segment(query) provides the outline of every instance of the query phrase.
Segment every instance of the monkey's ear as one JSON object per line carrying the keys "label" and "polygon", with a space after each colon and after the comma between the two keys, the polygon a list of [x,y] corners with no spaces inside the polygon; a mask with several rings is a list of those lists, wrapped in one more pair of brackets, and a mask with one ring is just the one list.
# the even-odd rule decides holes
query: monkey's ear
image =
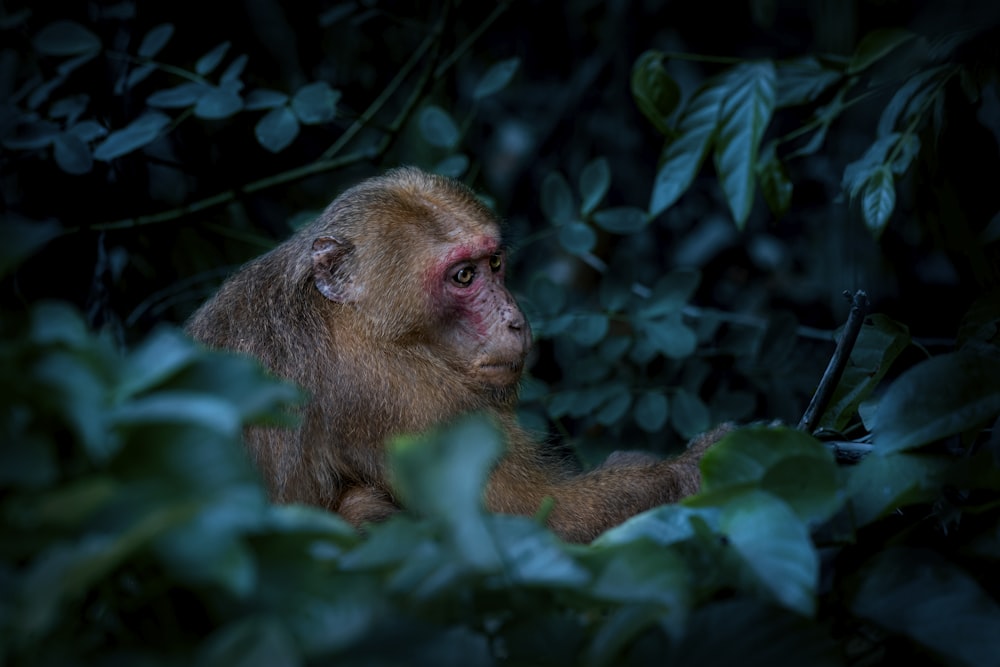
{"label": "monkey's ear", "polygon": [[316,287],[326,298],[334,302],[343,303],[350,300],[352,291],[352,281],[344,265],[344,261],[353,250],[353,245],[329,236],[324,236],[314,239],[312,246],[312,257],[313,275]]}

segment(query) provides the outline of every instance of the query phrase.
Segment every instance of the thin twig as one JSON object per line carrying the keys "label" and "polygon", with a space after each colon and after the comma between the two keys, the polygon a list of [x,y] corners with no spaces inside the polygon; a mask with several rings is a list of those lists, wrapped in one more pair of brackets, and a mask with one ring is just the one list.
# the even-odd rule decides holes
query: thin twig
{"label": "thin twig", "polygon": [[848,362],[868,310],[868,299],[865,291],[857,290],[852,297],[846,292],[852,303],[849,315],[843,332],[820,382],[798,426],[799,429],[810,433],[814,430],[830,400]]}

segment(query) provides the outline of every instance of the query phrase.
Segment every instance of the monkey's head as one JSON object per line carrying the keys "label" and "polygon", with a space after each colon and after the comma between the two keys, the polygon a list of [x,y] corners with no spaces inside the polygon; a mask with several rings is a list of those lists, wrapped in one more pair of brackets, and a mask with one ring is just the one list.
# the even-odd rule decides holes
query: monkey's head
{"label": "monkey's head", "polygon": [[312,283],[322,298],[335,304],[337,322],[344,324],[375,344],[382,342],[406,346],[445,361],[470,382],[505,395],[517,385],[532,338],[527,320],[504,284],[507,259],[497,218],[463,184],[407,167],[361,183],[338,197],[306,232],[311,245]]}

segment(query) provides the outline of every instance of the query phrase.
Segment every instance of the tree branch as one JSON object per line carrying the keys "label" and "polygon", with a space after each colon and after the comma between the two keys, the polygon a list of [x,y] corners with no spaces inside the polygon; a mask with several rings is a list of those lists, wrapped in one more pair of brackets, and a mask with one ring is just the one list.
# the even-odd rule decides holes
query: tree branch
{"label": "tree branch", "polygon": [[852,304],[846,324],[828,365],[808,407],[798,425],[798,429],[812,433],[830,400],[848,362],[868,310],[868,300],[866,292],[858,289],[851,298],[847,291],[844,295],[851,299]]}

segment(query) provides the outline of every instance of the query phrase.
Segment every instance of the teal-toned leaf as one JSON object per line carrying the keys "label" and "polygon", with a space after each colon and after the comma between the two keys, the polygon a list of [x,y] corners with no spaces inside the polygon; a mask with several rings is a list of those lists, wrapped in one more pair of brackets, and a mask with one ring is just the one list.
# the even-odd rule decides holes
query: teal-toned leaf
{"label": "teal-toned leaf", "polygon": [[590,313],[577,316],[573,327],[570,333],[574,340],[581,345],[589,347],[596,345],[606,336],[609,330],[609,321],[606,315],[599,313]]}
{"label": "teal-toned leaf", "polygon": [[700,88],[685,108],[677,123],[676,138],[669,142],[664,150],[654,182],[649,208],[650,218],[655,217],[675,203],[691,184],[702,165],[717,131],[722,103],[729,93],[728,82],[723,79],[713,78]]}
{"label": "teal-toned leaf", "polygon": [[900,508],[913,504],[931,502],[940,496],[945,464],[940,458],[914,453],[894,452],[888,454],[867,456],[860,463],[849,468],[846,490],[854,521],[857,526],[864,526]]}
{"label": "teal-toned leaf", "polygon": [[116,85],[115,94],[119,95],[123,94],[125,90],[130,90],[144,80],[150,75],[157,70],[157,66],[153,64],[143,64],[129,71],[125,79],[123,88]]}
{"label": "teal-toned leaf", "polygon": [[558,172],[550,172],[545,177],[542,182],[540,206],[548,221],[556,225],[562,225],[576,219],[572,192],[565,178]]}
{"label": "teal-toned leaf", "polygon": [[61,131],[57,124],[42,120],[35,120],[19,124],[2,139],[4,147],[14,150],[33,150],[46,147],[52,143]]}
{"label": "teal-toned leaf", "polygon": [[677,269],[659,279],[653,288],[649,297],[640,308],[641,316],[650,318],[668,314],[675,314],[680,312],[688,302],[700,283],[701,274],[697,269]]}
{"label": "teal-toned leaf", "polygon": [[431,168],[433,172],[450,178],[458,179],[468,171],[470,163],[468,156],[461,153],[446,156]]}
{"label": "teal-toned leaf", "polygon": [[267,89],[256,89],[247,94],[245,100],[245,108],[249,111],[267,109],[273,109],[285,105],[290,97],[283,92]]}
{"label": "teal-toned leaf", "polygon": [[206,84],[195,82],[186,82],[174,87],[157,91],[150,95],[147,99],[147,104],[154,107],[163,108],[183,108],[196,105],[203,96],[211,91],[212,87]]}
{"label": "teal-toned leaf", "polygon": [[546,275],[539,273],[534,276],[529,285],[529,292],[531,300],[539,311],[550,316],[562,312],[567,302],[566,288],[554,282]]}
{"label": "teal-toned leaf", "polygon": [[708,409],[698,396],[680,387],[675,393],[672,402],[670,414],[670,422],[673,427],[682,437],[691,438],[704,432],[710,427],[710,417]]}
{"label": "teal-toned leaf", "polygon": [[846,166],[842,179],[842,187],[853,199],[864,188],[877,170],[881,168],[887,162],[890,150],[899,142],[901,135],[896,133],[892,133],[876,140],[866,151],[862,157]]}
{"label": "teal-toned leaf", "polygon": [[107,130],[97,122],[92,120],[84,120],[71,126],[67,131],[85,142],[90,142],[107,135]]}
{"label": "teal-toned leaf", "polygon": [[[305,85],[299,89],[293,97],[291,103],[291,107],[302,123],[308,125],[325,123],[331,121],[335,117],[337,105],[341,95],[340,91],[333,90],[326,82],[320,81]],[[424,128],[428,108],[422,115],[421,127]]]}
{"label": "teal-toned leaf", "polygon": [[130,401],[110,411],[108,416],[115,425],[126,428],[131,427],[162,424],[186,424],[197,425],[224,437],[236,437],[240,432],[242,424],[241,415],[231,402],[212,395],[178,391],[162,391]]}
{"label": "teal-toned leaf", "polygon": [[639,109],[662,134],[670,136],[671,131],[666,120],[676,109],[680,101],[680,88],[663,66],[664,55],[660,52],[651,50],[641,54],[634,64],[631,72],[630,83],[632,95]]}
{"label": "teal-toned leaf", "polygon": [[776,108],[803,105],[813,102],[831,86],[842,79],[843,75],[840,71],[829,69],[814,56],[806,56],[786,61],[780,61],[775,64],[776,72],[777,88],[775,104]]}
{"label": "teal-toned leaf", "polygon": [[589,559],[597,571],[594,579],[588,588],[588,594],[600,600],[630,605],[641,604],[654,604],[669,613],[684,615],[690,605],[692,596],[691,573],[683,558],[668,550],[652,549],[641,542],[626,542],[611,548],[592,551]]}
{"label": "teal-toned leaf", "polygon": [[[225,87],[229,84],[237,83],[244,70],[249,58],[247,54],[242,54],[231,62],[223,72],[219,80],[221,85]],[[237,88],[243,88],[240,82]]]}
{"label": "teal-toned leaf", "polygon": [[448,149],[455,148],[460,138],[460,133],[458,128],[448,112],[437,106],[432,105],[424,108],[420,113],[418,119],[418,124],[422,135],[427,142],[433,146]]}
{"label": "teal-toned leaf", "polygon": [[594,221],[598,226],[607,231],[618,234],[630,234],[643,230],[648,221],[645,211],[635,207],[617,207],[602,210],[593,214]]}
{"label": "teal-toned leaf", "polygon": [[636,324],[657,351],[669,358],[676,359],[685,359],[692,355],[697,347],[697,337],[693,330],[681,321],[680,314],[673,314],[650,319],[644,318],[637,320]]}
{"label": "teal-toned leaf", "polygon": [[576,560],[555,535],[533,518],[501,514],[487,515],[491,533],[495,539],[495,544],[502,554],[505,580],[514,585],[543,586],[547,588],[560,588],[579,590],[591,580],[591,573]]}
{"label": "teal-toned leaf", "polygon": [[766,60],[740,66],[732,71],[728,93],[720,104],[718,132],[715,142],[715,168],[737,226],[742,229],[751,211],[756,186],[755,169],[761,140],[770,122],[775,104],[776,88],[774,65]]}
{"label": "teal-toned leaf", "polygon": [[198,666],[229,665],[244,667],[263,667],[267,665],[292,665],[301,664],[302,658],[295,643],[280,619],[260,615],[239,618],[222,627],[209,636],[200,647],[194,664]]}
{"label": "teal-toned leaf", "polygon": [[997,665],[1000,654],[1000,635],[995,631],[1000,625],[1000,607],[994,597],[988,594],[970,574],[932,550],[903,547],[896,547],[877,553],[864,571],[864,576],[851,604],[852,610],[859,616],[874,622],[892,633],[905,636],[941,656],[942,664],[974,666]]}
{"label": "teal-toned leaf", "polygon": [[510,82],[519,68],[520,63],[520,59],[516,57],[498,62],[491,66],[476,85],[472,94],[474,99],[481,99],[491,95],[505,88]]}
{"label": "teal-toned leaf", "polygon": [[631,394],[626,387],[623,386],[611,396],[608,399],[598,410],[594,417],[596,422],[604,426],[610,426],[615,424],[622,420],[628,412],[632,404],[632,398]]}
{"label": "teal-toned leaf", "polygon": [[72,123],[85,111],[90,100],[90,96],[86,94],[73,95],[56,101],[51,105],[48,116],[51,118],[66,118],[68,123]]}
{"label": "teal-toned leaf", "polygon": [[60,20],[51,23],[42,28],[33,39],[33,45],[39,54],[51,56],[73,56],[92,53],[98,51],[101,47],[101,42],[95,34],[77,22],[65,20]]}
{"label": "teal-toned leaf", "polygon": [[[702,480],[701,494],[690,501],[696,506],[714,505],[736,493],[760,490],[765,491],[787,503],[801,521],[816,524],[830,518],[841,506],[843,501],[840,497],[836,464],[829,450],[811,436],[796,429],[751,427],[739,429],[727,435],[706,452],[701,462]],[[675,399],[674,410],[679,409]]]}
{"label": "teal-toned leaf", "polygon": [[144,147],[155,140],[169,123],[171,119],[163,113],[152,111],[144,114],[121,130],[114,131],[94,149],[94,158],[103,161],[109,161]]}
{"label": "teal-toned leaf", "polygon": [[775,150],[775,142],[769,142],[761,151],[756,168],[756,175],[766,202],[773,215],[777,218],[782,217],[789,209],[792,200],[793,186],[783,162],[778,159]]}
{"label": "teal-toned leaf", "polygon": [[574,221],[563,225],[558,228],[558,239],[561,246],[568,252],[574,255],[582,255],[588,253],[593,249],[597,242],[597,234],[590,226],[585,223],[578,221]]}
{"label": "teal-toned leaf", "polygon": [[941,65],[918,72],[909,78],[899,87],[883,110],[879,120],[876,136],[881,137],[887,136],[893,132],[905,130],[911,114],[919,110],[926,103],[927,97],[936,91],[941,92],[938,84],[956,71],[952,65]]}
{"label": "teal-toned leaf", "polygon": [[214,48],[197,60],[195,66],[195,70],[199,76],[205,76],[214,70],[219,64],[232,44],[228,40],[214,47]]}
{"label": "teal-toned leaf", "polygon": [[637,425],[643,430],[650,433],[656,433],[663,429],[669,416],[669,403],[667,397],[661,392],[654,392],[650,391],[640,395],[633,409],[633,418]]}
{"label": "teal-toned leaf", "polygon": [[911,339],[908,329],[903,325],[881,314],[874,314],[867,317],[850,356],[850,361],[846,367],[820,422],[820,426],[838,431],[842,430],[856,413],[860,404],[870,396],[872,392],[888,371],[897,357],[909,344]]}
{"label": "teal-toned leaf", "polygon": [[814,614],[816,589],[819,582],[819,558],[813,546],[808,529],[784,502],[764,491],[749,491],[724,507],[720,519],[720,530],[727,538],[730,545],[740,556],[746,567],[756,575],[760,587],[783,606],[805,616]]}
{"label": "teal-toned leaf", "polygon": [[893,157],[890,167],[893,174],[898,175],[902,175],[907,171],[914,160],[920,154],[921,143],[919,137],[915,134],[910,133],[902,136],[897,144],[894,148]]}
{"label": "teal-toned leaf", "polygon": [[581,172],[579,185],[582,201],[580,210],[581,216],[585,217],[589,215],[603,199],[609,189],[611,181],[610,167],[606,158],[600,157],[588,163]]}
{"label": "teal-toned leaf", "polygon": [[913,39],[916,35],[908,30],[897,28],[887,28],[873,31],[863,37],[855,51],[847,68],[847,74],[853,74],[863,71],[886,56],[900,46]]}
{"label": "teal-toned leaf", "polygon": [[894,381],[880,401],[873,431],[875,453],[882,454],[918,447],[952,435],[964,432],[996,418],[1000,413],[1000,361],[996,357],[961,351],[932,358],[910,369]]}
{"label": "teal-toned leaf", "polygon": [[137,55],[141,58],[152,58],[158,54],[166,45],[174,34],[174,25],[170,23],[162,23],[151,29],[143,38],[137,50]]}
{"label": "teal-toned leaf", "polygon": [[116,390],[116,394],[119,400],[147,391],[159,385],[190,365],[204,353],[190,339],[173,329],[159,329],[150,335],[128,355],[124,362],[120,384]]}
{"label": "teal-toned leaf", "polygon": [[31,221],[16,217],[10,215],[0,227],[0,277],[4,277],[24,260],[32,255],[62,233],[62,228],[56,220]]}
{"label": "teal-toned leaf", "polygon": [[91,169],[93,164],[93,156],[88,146],[77,136],[68,132],[57,135],[53,143],[54,157],[57,164],[64,172],[76,175],[88,173]]}
{"label": "teal-toned leaf", "polygon": [[194,109],[195,116],[205,119],[216,120],[231,117],[243,109],[243,99],[236,93],[223,87],[210,87],[204,94],[199,97]]}
{"label": "teal-toned leaf", "polygon": [[278,153],[292,143],[298,134],[300,127],[296,116],[287,106],[281,106],[271,110],[260,119],[255,126],[255,135],[260,145],[273,153]]}

